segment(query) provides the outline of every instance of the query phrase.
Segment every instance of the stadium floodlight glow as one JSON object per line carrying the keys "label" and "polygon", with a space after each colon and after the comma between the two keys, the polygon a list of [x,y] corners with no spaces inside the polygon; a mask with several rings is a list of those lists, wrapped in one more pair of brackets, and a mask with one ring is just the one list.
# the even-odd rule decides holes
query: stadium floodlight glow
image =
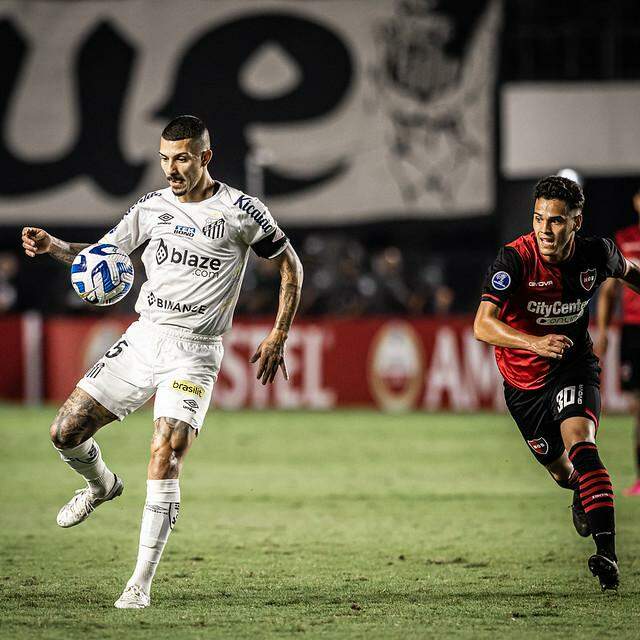
{"label": "stadium floodlight glow", "polygon": [[582,175],[576,170],[572,168],[567,167],[559,170],[556,175],[567,178],[574,181],[581,186],[584,186],[584,179]]}

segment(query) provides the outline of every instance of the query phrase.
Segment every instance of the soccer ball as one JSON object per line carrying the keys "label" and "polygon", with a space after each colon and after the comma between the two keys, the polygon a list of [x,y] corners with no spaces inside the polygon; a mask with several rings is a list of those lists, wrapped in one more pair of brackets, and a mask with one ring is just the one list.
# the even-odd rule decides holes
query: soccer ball
{"label": "soccer ball", "polygon": [[75,290],[82,299],[91,304],[98,306],[106,306],[114,304],[122,300],[129,291],[134,280],[134,269],[130,258],[116,246],[111,244],[94,244],[82,250],[73,261],[71,268],[71,282]]}

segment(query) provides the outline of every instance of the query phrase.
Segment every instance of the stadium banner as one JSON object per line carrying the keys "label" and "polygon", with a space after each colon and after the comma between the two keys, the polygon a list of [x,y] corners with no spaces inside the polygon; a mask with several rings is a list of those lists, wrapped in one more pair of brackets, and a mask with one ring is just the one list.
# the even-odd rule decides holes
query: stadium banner
{"label": "stadium banner", "polygon": [[[278,374],[274,385],[264,386],[255,378],[256,366],[249,363],[250,357],[272,326],[270,322],[238,320],[224,339],[225,355],[220,376],[213,393],[213,406],[224,409],[263,408],[327,410],[342,407],[374,407],[385,411],[440,410],[467,412],[483,409],[504,411],[502,384],[495,362],[492,349],[474,339],[471,317],[409,319],[379,318],[304,320],[296,322],[287,344],[287,362],[291,380],[287,382]],[[46,400],[58,403],[65,399],[77,382],[118,339],[134,317],[114,317],[102,320],[94,318],[52,318],[43,322],[43,351]],[[625,399],[619,390],[618,331],[613,328],[603,378],[604,407],[610,411],[626,410]],[[11,330],[0,333],[0,349],[19,363],[20,341],[13,340]]]}
{"label": "stadium banner", "polygon": [[636,125],[640,107],[640,82],[577,82],[572,83],[514,83],[503,86],[501,93],[501,139],[502,143],[501,170],[506,178],[535,178],[563,167],[573,167],[586,176],[640,175],[640,128]]}
{"label": "stadium banner", "polygon": [[169,119],[184,112],[201,116],[214,134],[212,175],[263,198],[283,225],[330,225],[389,218],[445,218],[491,214],[494,205],[493,116],[497,40],[501,17],[501,0],[451,0],[443,4],[419,0],[234,0],[163,2],[151,0],[60,2],[41,0],[5,0],[0,7],[0,38],[4,45],[0,123],[0,223],[110,225],[143,194],[167,186],[156,159],[160,131]]}

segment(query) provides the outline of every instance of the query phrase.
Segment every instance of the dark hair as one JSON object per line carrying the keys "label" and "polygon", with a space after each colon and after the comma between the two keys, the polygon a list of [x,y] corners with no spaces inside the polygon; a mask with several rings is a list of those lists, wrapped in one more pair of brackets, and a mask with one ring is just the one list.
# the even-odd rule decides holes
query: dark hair
{"label": "dark hair", "polygon": [[166,140],[174,141],[192,138],[202,139],[205,149],[209,147],[210,143],[210,138],[209,133],[204,123],[200,118],[190,115],[182,115],[175,118],[170,122],[166,126],[162,132],[161,136]]}
{"label": "dark hair", "polygon": [[568,210],[582,209],[584,205],[585,199],[582,189],[578,183],[568,178],[555,175],[542,178],[536,185],[534,191],[534,199],[543,198],[549,200],[555,199],[560,200],[566,203]]}

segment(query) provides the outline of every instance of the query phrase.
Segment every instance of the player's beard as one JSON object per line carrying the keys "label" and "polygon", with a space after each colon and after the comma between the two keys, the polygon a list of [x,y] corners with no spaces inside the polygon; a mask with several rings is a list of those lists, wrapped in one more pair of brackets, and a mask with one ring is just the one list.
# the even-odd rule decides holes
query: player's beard
{"label": "player's beard", "polygon": [[181,177],[177,179],[177,184],[172,184],[170,181],[170,186],[174,195],[178,197],[184,196],[188,192],[188,188],[186,180]]}

